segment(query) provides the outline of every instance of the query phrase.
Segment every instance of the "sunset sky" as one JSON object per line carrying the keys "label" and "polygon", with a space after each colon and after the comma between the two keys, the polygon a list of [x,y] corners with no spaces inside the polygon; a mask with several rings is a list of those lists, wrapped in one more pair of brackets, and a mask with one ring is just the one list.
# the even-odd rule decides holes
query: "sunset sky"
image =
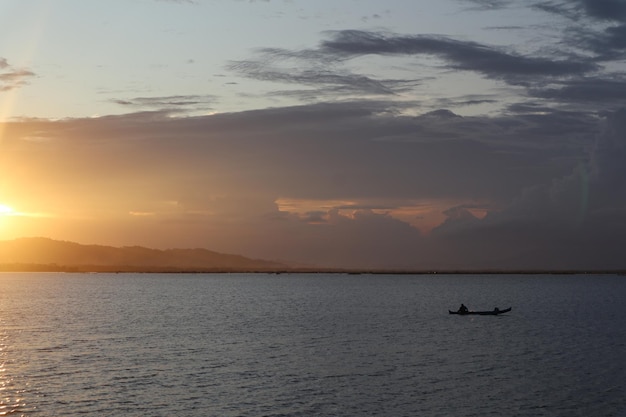
{"label": "sunset sky", "polygon": [[161,248],[202,248],[251,257],[321,266],[376,268],[626,268],[626,0],[86,0],[2,0],[0,12],[0,240],[39,236],[88,244]]}

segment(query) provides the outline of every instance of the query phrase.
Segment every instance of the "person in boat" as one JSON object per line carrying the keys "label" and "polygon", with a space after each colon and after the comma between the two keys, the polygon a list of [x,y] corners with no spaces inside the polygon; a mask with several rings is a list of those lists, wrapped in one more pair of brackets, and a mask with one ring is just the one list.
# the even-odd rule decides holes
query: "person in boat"
{"label": "person in boat", "polygon": [[467,313],[469,311],[467,307],[463,304],[462,303],[458,310],[459,313]]}
{"label": "person in boat", "polygon": [[500,310],[498,307],[495,307],[494,309],[494,313],[497,314],[499,314]]}

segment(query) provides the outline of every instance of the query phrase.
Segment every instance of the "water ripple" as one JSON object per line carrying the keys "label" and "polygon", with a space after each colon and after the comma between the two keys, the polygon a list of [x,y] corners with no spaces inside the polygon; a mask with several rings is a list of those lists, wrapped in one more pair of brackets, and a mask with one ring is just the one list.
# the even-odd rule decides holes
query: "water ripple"
{"label": "water ripple", "polygon": [[[626,282],[611,277],[478,277],[344,276],[157,275],[5,274],[0,279],[0,415],[197,416],[416,416],[540,416],[621,416],[626,410],[623,361],[626,338],[623,323]],[[509,315],[497,317],[460,317],[448,315],[446,310],[462,302],[478,306],[516,306]],[[593,309],[601,300],[603,309]]]}

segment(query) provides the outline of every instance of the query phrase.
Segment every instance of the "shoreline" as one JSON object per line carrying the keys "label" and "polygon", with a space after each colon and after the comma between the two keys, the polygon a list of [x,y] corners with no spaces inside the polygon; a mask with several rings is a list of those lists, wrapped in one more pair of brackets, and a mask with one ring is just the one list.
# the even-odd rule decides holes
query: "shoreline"
{"label": "shoreline", "polygon": [[67,265],[45,264],[0,264],[0,273],[40,272],[61,273],[130,273],[161,274],[165,273],[178,274],[225,274],[229,273],[254,274],[335,274],[358,275],[503,275],[602,275],[626,275],[626,270],[598,269],[583,269],[579,270],[569,269],[464,269],[375,269],[343,268],[266,268],[196,268],[162,267],[122,265]]}

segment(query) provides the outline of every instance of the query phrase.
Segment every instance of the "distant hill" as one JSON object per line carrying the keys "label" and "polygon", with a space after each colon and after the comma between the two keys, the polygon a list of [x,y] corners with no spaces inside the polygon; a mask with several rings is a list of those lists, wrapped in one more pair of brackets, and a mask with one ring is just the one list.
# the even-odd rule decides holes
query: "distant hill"
{"label": "distant hill", "polygon": [[290,269],[287,265],[276,262],[252,259],[237,255],[223,254],[204,249],[177,249],[159,250],[136,246],[130,247],[115,247],[96,245],[84,245],[76,243],[45,238],[22,238],[8,241],[0,241],[0,270],[19,271],[87,271],[102,272],[106,271],[159,272],[227,272],[280,271]]}

